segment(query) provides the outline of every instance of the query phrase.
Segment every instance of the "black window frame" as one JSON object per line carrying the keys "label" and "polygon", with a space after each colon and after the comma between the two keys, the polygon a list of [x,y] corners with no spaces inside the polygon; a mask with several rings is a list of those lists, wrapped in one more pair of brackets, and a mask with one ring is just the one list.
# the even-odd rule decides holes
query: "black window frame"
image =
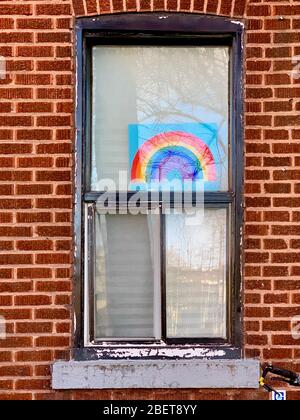
{"label": "black window frame", "polygon": [[[91,191],[90,186],[91,152],[91,126],[90,122],[91,72],[91,46],[100,44],[133,45],[202,45],[227,45],[231,47],[230,79],[231,83],[230,111],[231,171],[231,188],[229,192],[221,192],[205,193],[205,202],[209,207],[214,206],[218,208],[232,207],[231,214],[231,237],[235,248],[231,250],[230,263],[230,302],[228,313],[230,340],[208,339],[169,339],[164,342],[164,349],[185,346],[188,352],[189,348],[202,350],[201,354],[206,354],[205,349],[209,351],[212,358],[242,358],[242,345],[243,341],[242,324],[241,257],[241,247],[243,212],[242,204],[243,194],[243,44],[244,26],[242,22],[219,17],[175,13],[171,14],[161,13],[148,14],[125,14],[88,18],[79,18],[76,22],[76,70],[77,74],[76,117],[76,149],[74,225],[75,257],[74,262],[74,289],[75,319],[73,356],[79,360],[85,359],[110,358],[113,351],[120,348],[119,357],[122,358],[122,345],[143,348],[155,345],[154,341],[122,342],[105,342],[105,348],[101,349],[101,342],[95,342],[93,347],[85,347],[84,316],[85,312],[84,279],[84,243],[85,239],[84,222],[84,207],[87,203],[94,204],[101,193]],[[163,298],[163,308],[166,303]],[[94,298],[90,296],[89,301]]]}

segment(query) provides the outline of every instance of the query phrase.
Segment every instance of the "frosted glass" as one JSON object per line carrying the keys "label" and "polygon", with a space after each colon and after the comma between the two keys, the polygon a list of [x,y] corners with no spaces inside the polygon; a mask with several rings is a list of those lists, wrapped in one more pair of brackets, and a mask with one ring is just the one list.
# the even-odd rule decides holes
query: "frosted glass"
{"label": "frosted glass", "polygon": [[105,178],[114,180],[120,189],[119,180],[120,171],[127,171],[126,183],[129,179],[130,167],[128,146],[129,127],[136,124],[142,126],[141,133],[146,132],[149,127],[154,129],[162,125],[183,127],[187,124],[203,124],[199,128],[214,126],[216,131],[215,148],[217,156],[219,190],[228,190],[228,172],[229,68],[229,48],[209,46],[174,47],[124,46],[95,46],[93,50],[92,123],[92,161],[91,182],[93,190],[100,190],[99,181]]}
{"label": "frosted glass", "polygon": [[193,337],[226,338],[226,271],[227,209],[205,209],[203,218],[198,214],[188,217],[183,214],[172,215],[166,216],[166,293],[167,315],[167,335],[171,338],[189,338]]}
{"label": "frosted glass", "polygon": [[104,215],[96,214],[96,227],[95,295],[96,338],[155,338],[155,319],[160,318],[160,311],[154,311],[155,300],[161,297],[155,295],[155,288],[159,281],[157,283],[157,269],[159,274],[160,261],[156,254],[159,247],[159,217],[154,215]]}

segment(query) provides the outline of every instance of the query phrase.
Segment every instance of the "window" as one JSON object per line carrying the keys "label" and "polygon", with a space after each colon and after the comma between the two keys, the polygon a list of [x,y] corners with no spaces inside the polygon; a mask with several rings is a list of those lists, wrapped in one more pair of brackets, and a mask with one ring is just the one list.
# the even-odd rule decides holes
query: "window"
{"label": "window", "polygon": [[241,139],[240,135],[241,27],[222,18],[214,19],[199,16],[189,17],[189,28],[187,33],[184,15],[133,15],[122,18],[110,17],[81,21],[77,46],[83,50],[83,58],[78,54],[79,74],[77,123],[82,127],[78,135],[79,163],[77,169],[77,181],[82,187],[77,190],[76,225],[76,275],[78,291],[77,308],[77,340],[79,348],[116,348],[124,346],[170,349],[183,345],[195,348],[211,347],[232,350],[240,346],[240,281],[239,252],[241,216]]}

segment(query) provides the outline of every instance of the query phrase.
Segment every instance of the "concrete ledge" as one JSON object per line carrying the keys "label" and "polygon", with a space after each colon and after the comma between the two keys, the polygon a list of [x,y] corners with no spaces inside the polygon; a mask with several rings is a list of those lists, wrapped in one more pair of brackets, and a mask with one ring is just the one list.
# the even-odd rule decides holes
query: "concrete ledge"
{"label": "concrete ledge", "polygon": [[126,388],[249,388],[257,388],[260,374],[260,365],[258,360],[210,360],[206,361],[190,360],[102,360],[98,361],[81,361],[57,362],[53,364],[52,383],[53,389],[103,389]]}

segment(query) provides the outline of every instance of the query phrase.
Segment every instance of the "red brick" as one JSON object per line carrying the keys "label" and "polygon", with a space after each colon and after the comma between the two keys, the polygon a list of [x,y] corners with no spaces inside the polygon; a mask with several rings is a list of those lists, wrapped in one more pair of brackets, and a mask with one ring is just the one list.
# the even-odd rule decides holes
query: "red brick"
{"label": "red brick", "polygon": [[300,125],[300,116],[298,115],[292,116],[294,115],[287,115],[285,116],[275,116],[275,126],[293,126]]}
{"label": "red brick", "polygon": [[8,376],[6,377],[15,376],[23,376],[21,377],[27,376],[31,376],[32,371],[31,366],[3,366],[1,367],[0,368],[0,375],[1,377]]}
{"label": "red brick", "polygon": [[17,48],[17,55],[20,57],[51,57],[54,55],[53,48],[54,47],[46,46],[21,46]]}
{"label": "red brick", "polygon": [[52,194],[53,189],[52,185],[39,184],[31,185],[25,184],[23,185],[17,185],[17,190],[16,190],[18,195],[39,195]]}
{"label": "red brick", "polygon": [[299,249],[300,247],[300,240],[296,239],[292,240],[290,242],[290,248],[295,249]]}
{"label": "red brick", "polygon": [[[56,28],[59,29],[72,29],[72,19],[68,18],[57,18],[56,21]],[[97,0],[93,0],[95,1]]]}
{"label": "red brick", "polygon": [[[260,304],[261,302],[261,295],[256,293],[246,293],[245,296],[245,303],[248,304]],[[247,326],[246,329],[247,332],[249,330]],[[254,323],[257,324],[257,322]],[[251,324],[253,323],[252,321]]]}
{"label": "red brick", "polygon": [[260,252],[246,252],[245,255],[245,261],[248,263],[265,263],[269,261],[269,253],[265,252],[266,253]]}
{"label": "red brick", "polygon": [[[32,172],[28,171],[15,171],[12,170],[8,171],[0,171],[0,181],[31,181],[32,179]],[[23,202],[20,200],[12,200],[8,201],[8,200],[3,201],[4,200],[0,201],[0,208],[16,208],[13,206],[17,206],[17,208],[31,208],[31,201],[29,200],[24,200]]]}
{"label": "red brick", "polygon": [[42,240],[29,240],[25,241],[17,241],[17,245],[16,246],[18,250],[30,251],[39,250],[52,250],[53,248],[53,246],[52,241]]}
{"label": "red brick", "polygon": [[269,304],[276,304],[285,303],[287,304],[289,300],[289,295],[286,293],[280,293],[275,294],[275,293],[270,294],[272,293],[264,295],[264,303]]}
{"label": "red brick", "polygon": [[31,33],[23,32],[16,32],[4,33],[2,32],[0,36],[0,39],[1,43],[6,43],[4,44],[11,43],[29,43],[33,42],[33,34]]}
{"label": "red brick", "polygon": [[275,235],[300,235],[300,226],[296,225],[274,225],[276,226],[272,226],[272,234]]}
{"label": "red brick", "polygon": [[[248,208],[251,207],[270,207],[271,203],[271,199],[267,197],[246,197],[245,200],[246,205]],[[262,172],[264,171],[259,171]]]}
{"label": "red brick", "polygon": [[[71,122],[71,120],[70,116],[49,116],[45,117],[43,116],[39,117],[38,115],[37,120],[37,125],[40,126],[52,127],[59,126],[70,126]],[[0,121],[1,123],[1,118]]]}
{"label": "red brick", "polygon": [[50,4],[37,4],[36,7],[36,14],[39,15],[48,15],[46,16],[53,15],[70,15],[71,11],[70,6],[69,4],[54,4],[48,3]]}
{"label": "red brick", "polygon": [[292,297],[292,303],[295,304],[300,304],[300,294],[294,294]]}
{"label": "red brick", "polygon": [[273,167],[280,166],[278,167],[287,166],[291,166],[292,162],[290,157],[264,157],[263,159],[264,167]]}
{"label": "red brick", "polygon": [[[45,212],[41,212],[37,213],[35,212],[33,213],[17,213],[17,222],[20,223],[33,223],[46,222],[50,222],[52,221],[52,217],[51,213]],[[29,187],[33,188],[36,186],[32,185]]]}
{"label": "red brick", "polygon": [[275,207],[300,207],[300,198],[294,197],[290,197],[288,198],[274,198],[273,201]]}
{"label": "red brick", "polygon": [[[30,337],[10,337],[3,340],[1,340],[1,346],[3,349],[6,348],[12,348],[14,349],[26,347],[31,347],[32,345],[32,338]],[[15,309],[13,312],[12,309],[9,313],[8,310],[4,311],[0,311],[6,319],[26,319],[30,317],[30,313],[29,309],[28,311],[24,309]],[[7,366],[8,369],[13,368],[13,366]]]}
{"label": "red brick", "polygon": [[268,184],[264,184],[265,191],[266,193],[275,194],[289,194],[291,191],[291,185],[286,183],[273,183],[275,184],[270,183]]}
{"label": "red brick", "polygon": [[1,351],[0,354],[0,361],[3,362],[11,362],[12,360],[12,353],[8,351]]}
{"label": "red brick", "polygon": [[[153,5],[154,9],[155,10],[164,10],[164,0],[154,0],[153,2],[154,6]],[[108,1],[107,2],[108,4]]]}
{"label": "red brick", "polygon": [[72,96],[72,92],[70,88],[60,88],[56,89],[50,88],[44,89],[46,88],[42,88],[38,89],[37,94],[38,99],[71,99]]}
{"label": "red brick", "polygon": [[265,211],[263,214],[263,220],[266,221],[274,222],[275,221],[283,222],[287,221],[286,222],[290,221],[290,215],[288,211],[276,211],[273,210],[269,211]]}
{"label": "red brick", "polygon": [[[246,222],[261,222],[262,220],[262,212],[260,211],[246,210],[244,214]],[[248,182],[247,185],[249,185]],[[252,185],[251,183],[250,185]]]}
{"label": "red brick", "polygon": [[291,359],[292,357],[292,351],[291,349],[283,348],[272,348],[270,349],[264,349],[263,351],[263,355],[265,359],[270,360]]}
{"label": "red brick", "polygon": [[245,230],[246,235],[251,235],[258,236],[256,235],[263,236],[268,235],[269,230],[269,226],[265,225],[248,225],[250,224],[246,225]]}
{"label": "red brick", "polygon": [[247,334],[246,337],[246,343],[249,345],[255,345],[262,346],[267,344],[268,342],[268,337],[269,336],[260,334],[258,335],[253,335]]}
{"label": "red brick", "polygon": [[38,29],[52,29],[53,26],[52,19],[46,18],[27,18],[25,19],[17,19],[17,28],[20,29],[33,29],[31,30]]}
{"label": "red brick", "polygon": [[[77,16],[84,15],[85,13],[84,5],[83,4],[83,0],[73,0],[72,3],[73,9],[76,15]],[[104,0],[106,1],[108,0]],[[109,9],[108,10],[109,12]]]}
{"label": "red brick", "polygon": [[47,379],[29,379],[27,380],[17,380],[15,384],[15,389],[18,390],[41,390],[50,389],[51,382]]}
{"label": "red brick", "polygon": [[245,317],[250,318],[269,318],[271,313],[270,308],[264,307],[246,307],[245,310]]}
{"label": "red brick", "polygon": [[[69,305],[73,302],[70,301],[72,300],[70,295],[69,294],[66,294],[62,295],[57,295],[55,298],[55,305]],[[65,323],[68,325],[69,325],[69,323]]]}
{"label": "red brick", "polygon": [[218,1],[214,0],[208,0],[206,11],[206,13],[213,13],[213,14],[217,13],[218,5]]}
{"label": "red brick", "polygon": [[[126,11],[137,11],[137,4],[136,0],[125,0],[125,5]],[[151,9],[151,4],[150,7]]]}
{"label": "red brick", "polygon": [[275,19],[265,19],[264,24],[264,28],[267,30],[283,30],[290,29],[291,27],[291,20],[289,19],[285,19],[281,20],[276,17]]}
{"label": "red brick", "polygon": [[291,47],[287,46],[281,47],[275,47],[274,45],[274,47],[266,49],[266,57],[271,58],[290,58],[292,53]]}
{"label": "red brick", "polygon": [[20,362],[35,362],[52,361],[52,355],[51,351],[47,350],[40,350],[40,348],[37,352],[37,350],[25,351],[20,351],[16,353],[16,360]]}
{"label": "red brick", "polygon": [[39,181],[70,181],[71,179],[71,172],[69,171],[57,171],[51,170],[53,171],[37,171],[36,174],[36,180]]}
{"label": "red brick", "polygon": [[11,195],[13,192],[13,185],[0,185],[0,195]]}
{"label": "red brick", "polygon": [[13,219],[13,217],[12,213],[4,213],[0,212],[0,223],[12,223]]}
{"label": "red brick", "polygon": [[272,256],[272,262],[277,263],[291,263],[300,262],[300,254],[299,254],[295,252],[287,252],[283,253],[274,253]]}
{"label": "red brick", "polygon": [[13,241],[0,241],[0,250],[2,251],[6,251],[10,250],[10,251],[14,249],[14,245]]}
{"label": "red brick", "polygon": [[51,76],[49,75],[43,75],[39,74],[37,75],[16,75],[16,84],[23,85],[49,85],[51,82]]}
{"label": "red brick", "polygon": [[286,88],[281,88],[275,89],[275,94],[277,98],[299,98],[300,96],[300,88],[294,88],[284,87]]}
{"label": "red brick", "polygon": [[71,199],[67,198],[42,198],[36,200],[36,207],[39,208],[46,208],[50,209],[61,208],[69,209],[71,206]]}
{"label": "red brick", "polygon": [[268,331],[286,331],[290,330],[291,326],[291,322],[289,321],[263,321],[263,326],[262,330],[267,332]]}
{"label": "red brick", "polygon": [[[68,46],[58,46],[55,48],[56,56],[57,57],[64,58],[68,57],[68,58],[72,57],[72,48]],[[63,76],[65,75],[60,75]],[[68,76],[67,74],[66,76]]]}
{"label": "red brick", "polygon": [[[273,130],[268,129],[266,130],[265,131],[265,139],[268,140],[285,140],[289,138],[289,134],[288,130],[280,129],[271,129]],[[275,146],[274,144],[273,148]]]}
{"label": "red brick", "polygon": [[283,277],[288,276],[288,267],[276,266],[266,266],[268,267],[263,267],[263,275],[267,277]]}
{"label": "red brick", "polygon": [[[30,292],[33,290],[33,286],[31,281],[13,282],[9,281],[11,282],[0,282],[0,293],[19,293]],[[11,277],[11,276],[12,275],[8,276]]]}
{"label": "red brick", "polygon": [[289,247],[284,239],[264,239],[264,248],[267,249],[286,249]]}
{"label": "red brick", "polygon": [[275,345],[282,345],[291,346],[295,346],[295,338],[290,335],[274,335],[272,338],[272,343]]}
{"label": "red brick", "polygon": [[289,280],[285,279],[287,280],[278,280],[274,282],[275,291],[276,290],[285,291],[296,290],[300,290],[300,284],[299,280]]}
{"label": "red brick", "polygon": [[19,126],[31,126],[32,124],[32,118],[29,116],[0,116],[0,126],[14,126],[12,127]]}
{"label": "red brick", "polygon": [[0,229],[0,236],[15,237],[28,237],[32,236],[32,230],[30,227],[26,227],[6,226],[1,226]]}
{"label": "red brick", "polygon": [[72,217],[70,212],[68,213],[63,212],[61,213],[56,213],[55,216],[55,222],[62,223],[67,223],[71,221]]}
{"label": "red brick", "polygon": [[0,255],[0,264],[3,265],[20,265],[31,264],[32,262],[32,257],[31,255],[23,254],[4,254]]}
{"label": "red brick", "polygon": [[18,159],[18,163],[19,167],[25,167],[23,168],[30,167],[45,167],[45,168],[53,166],[53,159],[50,157],[46,157],[42,156],[44,157],[30,157],[20,158]]}
{"label": "red brick", "polygon": [[11,306],[12,306],[12,297],[10,296],[0,296],[0,307]]}
{"label": "red brick", "polygon": [[11,144],[0,143],[0,154],[22,154],[31,153],[32,151],[32,145],[28,144],[22,144],[14,143],[16,144],[10,143]]}
{"label": "red brick", "polygon": [[71,287],[71,286],[70,282],[66,281],[60,281],[56,280],[54,281],[47,281],[37,282],[36,286],[38,292],[69,292]]}
{"label": "red brick", "polygon": [[[274,317],[289,317],[298,316],[300,313],[300,307],[298,306],[296,307],[274,307]],[[277,343],[280,344],[282,343]]]}
{"label": "red brick", "polygon": [[37,228],[37,232],[39,236],[56,237],[67,237],[72,235],[72,231],[70,226],[56,225],[54,226],[38,226]]}
{"label": "red brick", "polygon": [[38,154],[67,154],[71,153],[72,149],[72,145],[69,143],[63,143],[55,144],[49,143],[51,144],[41,144],[37,145],[37,149],[36,149]]}
{"label": "red brick", "polygon": [[64,336],[59,336],[51,335],[53,336],[49,336],[37,337],[35,345],[38,347],[68,347],[69,345],[69,338]]}
{"label": "red brick", "polygon": [[21,5],[13,4],[4,4],[0,5],[0,15],[10,15],[8,16],[15,15],[31,15],[32,13],[32,8],[31,4],[19,4]]}
{"label": "red brick", "polygon": [[48,254],[44,253],[46,254],[40,254],[36,255],[36,259],[35,260],[37,264],[43,264],[41,265],[48,264],[67,264],[71,263],[71,258],[69,254],[61,253],[56,253]]}
{"label": "red brick", "polygon": [[8,400],[12,401],[19,400],[32,400],[32,394],[30,393],[23,393],[17,392],[19,393],[8,392],[10,393],[0,393],[0,400],[4,401],[8,401]]}
{"label": "red brick", "polygon": [[37,36],[37,41],[40,43],[70,43],[71,41],[71,33],[69,32],[48,32],[50,33],[44,32],[46,33],[38,33]]}

